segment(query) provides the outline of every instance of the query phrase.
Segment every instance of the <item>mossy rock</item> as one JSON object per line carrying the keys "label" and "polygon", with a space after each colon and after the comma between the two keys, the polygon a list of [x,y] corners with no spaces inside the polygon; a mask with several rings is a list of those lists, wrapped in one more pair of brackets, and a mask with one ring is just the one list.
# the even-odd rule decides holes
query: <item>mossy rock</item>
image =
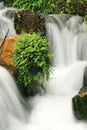
{"label": "mossy rock", "polygon": [[16,31],[17,34],[25,33],[34,32],[39,32],[43,35],[47,34],[46,33],[45,28],[45,17],[42,15],[37,14],[29,10],[23,9],[25,10],[19,10],[15,13],[14,20],[14,24]]}
{"label": "mossy rock", "polygon": [[76,117],[76,118],[81,120],[82,119],[87,119],[87,87],[82,87],[79,92],[75,97],[74,96],[72,100],[74,113]]}

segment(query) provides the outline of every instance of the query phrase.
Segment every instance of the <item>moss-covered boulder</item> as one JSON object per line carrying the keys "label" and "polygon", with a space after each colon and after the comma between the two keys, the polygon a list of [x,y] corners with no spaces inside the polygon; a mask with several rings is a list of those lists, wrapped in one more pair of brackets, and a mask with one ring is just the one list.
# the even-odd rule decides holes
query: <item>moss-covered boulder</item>
{"label": "moss-covered boulder", "polygon": [[74,113],[76,117],[76,118],[81,119],[87,119],[87,88],[86,86],[84,90],[84,88],[80,90],[80,91],[75,97],[74,96],[72,100],[73,104],[73,107]]}
{"label": "moss-covered boulder", "polygon": [[17,35],[18,34],[25,33],[29,33],[30,31],[37,32],[41,32],[42,35],[46,34],[45,33],[45,19],[43,15],[35,14],[35,13],[28,10],[20,10],[16,12],[14,18],[14,23]]}
{"label": "moss-covered boulder", "polygon": [[86,66],[84,70],[83,81],[83,87],[82,87],[77,95],[73,97],[72,101],[73,105],[73,108],[75,116],[79,119],[87,119],[87,68]]}

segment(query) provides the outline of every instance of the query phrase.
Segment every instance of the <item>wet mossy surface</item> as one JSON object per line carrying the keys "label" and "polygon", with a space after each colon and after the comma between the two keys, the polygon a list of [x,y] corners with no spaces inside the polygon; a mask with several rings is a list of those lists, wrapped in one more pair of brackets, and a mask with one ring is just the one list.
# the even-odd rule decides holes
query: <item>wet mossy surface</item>
{"label": "wet mossy surface", "polygon": [[83,86],[80,90],[77,95],[72,98],[72,101],[74,113],[77,119],[82,120],[83,119],[87,120],[87,68],[86,66],[84,70],[83,81]]}
{"label": "wet mossy surface", "polygon": [[40,32],[42,36],[46,35],[45,24],[45,16],[43,15],[37,14],[28,10],[19,10],[19,12],[18,10],[16,14],[15,12],[14,20],[14,24],[16,31],[17,34],[25,33],[34,32]]}
{"label": "wet mossy surface", "polygon": [[77,95],[76,95],[72,98],[73,110],[76,118],[80,120],[84,119],[87,120],[87,65],[84,69],[83,82],[83,86],[79,91]]}
{"label": "wet mossy surface", "polygon": [[75,113],[76,118],[80,120],[83,119],[87,119],[87,94],[86,94],[83,96],[82,96],[78,94],[79,95],[77,95],[72,99],[73,105],[74,115]]}

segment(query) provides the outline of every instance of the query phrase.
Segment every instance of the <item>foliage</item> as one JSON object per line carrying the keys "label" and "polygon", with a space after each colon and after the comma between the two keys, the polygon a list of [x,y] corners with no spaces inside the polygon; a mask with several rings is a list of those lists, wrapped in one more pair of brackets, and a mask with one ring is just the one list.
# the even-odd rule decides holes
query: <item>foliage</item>
{"label": "foliage", "polygon": [[87,14],[87,0],[77,0],[79,1],[75,0],[67,0],[64,5],[63,1],[62,4],[63,5],[59,7],[62,7],[62,10],[60,10],[64,13],[77,15],[84,16]]}
{"label": "foliage", "polygon": [[15,0],[15,2],[13,4],[14,7],[17,7],[23,9],[28,9],[34,11],[38,13],[48,13],[46,14],[53,13],[60,13],[58,14],[62,13],[73,14],[77,14],[83,16],[85,16],[87,13],[87,0]]}
{"label": "foliage", "polygon": [[10,6],[12,5],[15,0],[1,0],[0,2],[4,2],[5,5]]}
{"label": "foliage", "polygon": [[[13,6],[18,8],[21,9],[28,9],[35,12],[40,13],[50,13],[51,11],[49,7],[48,2],[50,0],[15,0],[15,3],[14,1]],[[20,4],[19,5],[19,3],[20,3]]]}
{"label": "foliage", "polygon": [[52,56],[51,52],[50,51],[48,46],[48,42],[46,38],[44,37],[43,39],[40,35],[40,34],[34,33],[32,33],[28,34],[23,34],[19,35],[14,45],[13,52],[13,60],[18,70],[18,81],[20,85],[21,83],[23,87],[30,88],[32,85],[34,89],[34,83],[37,82],[40,84],[43,82],[43,77],[46,77],[48,80],[50,73],[50,59]]}

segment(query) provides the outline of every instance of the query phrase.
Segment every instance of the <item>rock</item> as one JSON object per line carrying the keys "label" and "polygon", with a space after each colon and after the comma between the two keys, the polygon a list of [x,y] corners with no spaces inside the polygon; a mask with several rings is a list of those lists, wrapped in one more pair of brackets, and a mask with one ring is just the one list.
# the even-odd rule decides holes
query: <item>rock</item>
{"label": "rock", "polygon": [[46,32],[45,23],[45,16],[39,14],[38,17],[37,30],[37,32],[41,32],[42,36],[46,36]]}
{"label": "rock", "polygon": [[0,65],[1,65],[5,67],[13,74],[14,73],[16,69],[12,60],[12,51],[14,42],[17,36],[18,35],[11,35],[7,37],[3,46],[0,50]]}
{"label": "rock", "polygon": [[74,113],[77,119],[87,119],[87,87],[82,87],[77,95],[75,97],[74,96],[72,100]]}
{"label": "rock", "polygon": [[73,108],[75,116],[79,119],[87,119],[87,68],[86,66],[84,70],[83,81],[83,85],[78,94],[72,98]]}
{"label": "rock", "polygon": [[16,12],[14,18],[14,24],[16,31],[17,34],[24,33],[28,33],[32,31],[37,32],[41,32],[42,34],[43,35],[44,35],[46,31],[45,30],[45,17],[43,15],[35,14],[35,13],[28,10],[20,10]]}

